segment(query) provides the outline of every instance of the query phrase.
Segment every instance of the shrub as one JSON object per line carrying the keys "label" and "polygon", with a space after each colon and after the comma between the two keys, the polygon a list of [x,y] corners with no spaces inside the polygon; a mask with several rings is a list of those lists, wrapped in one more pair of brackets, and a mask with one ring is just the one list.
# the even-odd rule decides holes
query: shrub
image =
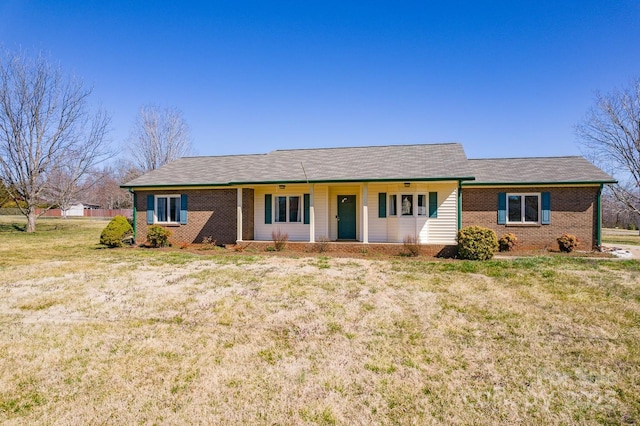
{"label": "shrub", "polygon": [[202,240],[201,250],[212,250],[217,249],[217,240],[215,239],[211,236],[204,236]]}
{"label": "shrub", "polygon": [[146,239],[150,246],[155,248],[168,246],[169,244],[168,240],[171,235],[171,231],[162,227],[158,225],[151,225],[148,230]]}
{"label": "shrub", "polygon": [[409,256],[415,257],[419,255],[421,251],[421,247],[419,241],[419,236],[406,235],[403,241],[404,249],[407,250],[403,253]]}
{"label": "shrub", "polygon": [[558,243],[560,251],[568,253],[573,251],[579,244],[579,239],[574,235],[565,233],[556,239]]}
{"label": "shrub", "polygon": [[110,247],[122,247],[124,241],[132,239],[133,233],[133,229],[126,218],[123,216],[115,216],[103,230],[100,236],[100,244]]}
{"label": "shrub", "polygon": [[516,245],[517,241],[517,237],[512,233],[506,233],[500,238],[498,242],[499,246],[499,251],[504,252],[509,251]]}
{"label": "shrub", "polygon": [[493,230],[477,226],[469,226],[459,230],[456,239],[458,243],[458,252],[461,258],[472,260],[486,260],[491,259],[498,248],[498,243],[496,234]]}
{"label": "shrub", "polygon": [[325,236],[320,236],[317,240],[315,244],[315,248],[318,253],[323,253],[327,251],[328,249],[330,240]]}
{"label": "shrub", "polygon": [[274,247],[276,251],[281,251],[285,249],[288,239],[288,234],[284,232],[282,232],[279,228],[276,230],[272,231],[272,238],[274,242]]}

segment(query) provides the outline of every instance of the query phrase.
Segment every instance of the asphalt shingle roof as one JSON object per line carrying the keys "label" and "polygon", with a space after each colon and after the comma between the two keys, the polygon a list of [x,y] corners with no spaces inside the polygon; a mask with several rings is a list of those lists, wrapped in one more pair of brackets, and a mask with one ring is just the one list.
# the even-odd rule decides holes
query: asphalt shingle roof
{"label": "asphalt shingle roof", "polygon": [[401,145],[337,148],[282,150],[277,150],[266,154],[204,157],[184,157],[126,183],[124,187],[242,184],[274,182],[327,182],[391,180],[447,180],[472,179],[472,174],[465,154],[461,145],[457,143],[441,144]]}
{"label": "asphalt shingle roof", "polygon": [[581,156],[568,156],[566,157],[542,157],[520,158],[472,159],[468,160],[472,174],[476,179],[472,182],[466,182],[467,185],[519,183],[517,184],[536,183],[614,183],[616,180]]}
{"label": "asphalt shingle roof", "polygon": [[433,180],[463,180],[465,185],[492,184],[563,183],[615,183],[613,178],[580,156],[554,157],[474,159],[468,160],[461,145],[457,143],[401,145],[312,149],[278,150],[266,154],[198,157],[184,157],[126,183],[122,187],[177,186],[276,183],[319,182]]}

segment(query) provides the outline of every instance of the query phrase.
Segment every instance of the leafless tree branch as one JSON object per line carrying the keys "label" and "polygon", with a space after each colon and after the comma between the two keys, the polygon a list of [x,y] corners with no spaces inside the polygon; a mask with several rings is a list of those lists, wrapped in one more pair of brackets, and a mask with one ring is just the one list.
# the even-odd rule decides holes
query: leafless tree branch
{"label": "leafless tree branch", "polygon": [[612,187],[612,193],[619,202],[629,211],[640,217],[640,79],[634,79],[628,87],[604,95],[600,93],[596,94],[595,105],[590,109],[582,122],[577,126],[576,131],[580,141],[591,158],[618,179],[620,183]]}
{"label": "leafless tree branch", "polygon": [[40,203],[50,201],[46,197],[51,195],[60,176],[65,176],[69,183],[68,188],[79,183],[90,168],[112,155],[105,145],[111,119],[101,110],[94,116],[90,116],[88,100],[92,90],[85,88],[81,81],[71,78],[65,78],[59,66],[55,66],[42,54],[32,59],[24,52],[13,53],[5,50],[0,53],[0,177],[11,196],[27,219],[27,232],[35,231],[37,215],[36,206]]}
{"label": "leafless tree branch", "polygon": [[153,105],[148,105],[140,108],[139,112],[128,141],[128,149],[132,160],[142,172],[154,170],[169,162],[191,153],[191,148],[190,130],[181,112],[175,108],[163,108]]}

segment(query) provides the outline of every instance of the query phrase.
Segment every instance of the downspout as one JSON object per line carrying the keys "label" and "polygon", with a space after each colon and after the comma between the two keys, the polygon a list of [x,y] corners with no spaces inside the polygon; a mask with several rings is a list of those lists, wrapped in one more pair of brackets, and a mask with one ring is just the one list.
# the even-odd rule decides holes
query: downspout
{"label": "downspout", "polygon": [[599,249],[601,245],[602,227],[602,196],[601,198],[603,188],[603,184],[600,184],[597,194],[597,207],[596,205],[597,213],[596,239],[596,245]]}
{"label": "downspout", "polygon": [[458,232],[462,227],[462,190],[461,181],[458,181],[458,201],[457,206],[458,210],[457,219],[457,224]]}
{"label": "downspout", "polygon": [[137,231],[137,211],[136,207],[137,201],[137,195],[130,187],[129,192],[132,193],[133,199],[133,234],[134,242],[136,241]]}

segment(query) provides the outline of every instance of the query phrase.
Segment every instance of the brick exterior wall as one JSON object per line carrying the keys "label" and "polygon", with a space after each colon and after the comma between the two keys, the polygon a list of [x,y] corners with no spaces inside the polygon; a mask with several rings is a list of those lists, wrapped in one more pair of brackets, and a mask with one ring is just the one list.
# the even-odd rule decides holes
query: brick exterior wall
{"label": "brick exterior wall", "polygon": [[[578,249],[587,250],[593,249],[597,239],[597,196],[599,187],[573,187],[479,188],[463,187],[462,196],[462,226],[480,225],[494,230],[499,238],[506,233],[514,233],[518,240],[516,249],[537,249],[541,248],[558,249],[556,238],[566,232],[577,236],[580,242]],[[498,192],[525,193],[551,192],[551,221],[549,225],[501,225],[497,224],[498,198]]]}
{"label": "brick exterior wall", "polygon": [[[145,242],[148,227],[146,219],[147,201],[147,195],[152,194],[157,195],[188,194],[188,223],[184,225],[167,225],[163,227],[171,230],[172,234],[170,239],[172,243],[201,243],[205,237],[210,237],[220,244],[231,244],[236,242],[237,230],[236,222],[237,218],[236,208],[237,200],[237,189],[162,190],[154,191],[136,191],[136,208],[137,212],[136,229],[136,240],[138,244]],[[253,189],[243,189],[243,239],[253,239],[254,231],[253,225],[254,221]]]}

